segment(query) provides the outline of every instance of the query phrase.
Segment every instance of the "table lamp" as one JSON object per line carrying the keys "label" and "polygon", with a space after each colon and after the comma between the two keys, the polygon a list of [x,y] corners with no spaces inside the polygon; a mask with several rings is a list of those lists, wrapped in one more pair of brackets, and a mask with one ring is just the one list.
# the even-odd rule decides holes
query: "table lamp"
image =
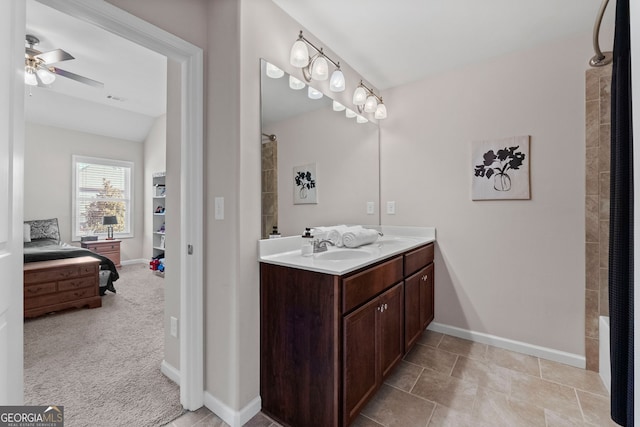
{"label": "table lamp", "polygon": [[107,225],[107,235],[106,240],[112,240],[114,239],[113,234],[113,225],[117,225],[118,221],[116,216],[104,216],[103,219],[103,225]]}

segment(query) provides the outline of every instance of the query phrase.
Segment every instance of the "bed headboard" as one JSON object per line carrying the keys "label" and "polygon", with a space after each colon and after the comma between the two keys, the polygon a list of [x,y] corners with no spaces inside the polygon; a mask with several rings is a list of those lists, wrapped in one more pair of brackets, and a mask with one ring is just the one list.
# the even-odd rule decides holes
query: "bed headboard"
{"label": "bed headboard", "polygon": [[[52,219],[24,221],[24,224],[29,226],[30,230],[30,240],[49,239],[60,241],[60,236],[57,217]],[[26,234],[26,227],[25,232]],[[26,241],[26,235],[25,238]]]}

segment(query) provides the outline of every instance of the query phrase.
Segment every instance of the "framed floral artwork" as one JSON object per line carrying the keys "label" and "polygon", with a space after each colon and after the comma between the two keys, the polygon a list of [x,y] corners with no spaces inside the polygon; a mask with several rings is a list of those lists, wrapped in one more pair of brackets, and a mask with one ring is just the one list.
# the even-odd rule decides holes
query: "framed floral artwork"
{"label": "framed floral artwork", "polygon": [[316,164],[316,163],[293,167],[293,196],[294,204],[317,204],[317,187]]}
{"label": "framed floral artwork", "polygon": [[529,151],[530,136],[516,136],[507,138],[472,142],[472,200],[490,200],[513,199],[526,200],[530,199]]}

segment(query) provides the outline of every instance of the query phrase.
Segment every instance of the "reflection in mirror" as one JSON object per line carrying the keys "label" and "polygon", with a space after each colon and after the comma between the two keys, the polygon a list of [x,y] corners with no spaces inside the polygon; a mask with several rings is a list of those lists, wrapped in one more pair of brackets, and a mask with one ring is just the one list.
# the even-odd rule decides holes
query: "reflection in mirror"
{"label": "reflection in mirror", "polygon": [[[325,96],[319,99],[309,99],[307,86],[294,91],[290,86],[288,73],[279,78],[268,77],[266,73],[266,61],[261,60],[262,144],[262,237],[267,238],[275,225],[283,236],[300,235],[306,227],[341,224],[379,225],[379,133],[377,124],[372,122],[358,123],[355,118],[346,118],[346,111],[334,111],[332,100]],[[367,204],[373,202],[373,213],[367,213]]]}

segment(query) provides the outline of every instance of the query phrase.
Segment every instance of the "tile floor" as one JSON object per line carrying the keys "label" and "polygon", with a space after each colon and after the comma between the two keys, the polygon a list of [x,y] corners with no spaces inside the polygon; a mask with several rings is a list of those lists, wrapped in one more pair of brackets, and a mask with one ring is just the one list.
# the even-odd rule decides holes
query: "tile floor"
{"label": "tile floor", "polygon": [[[594,427],[617,426],[609,417],[609,401],[608,394],[597,373],[426,330],[418,343],[395,370],[354,423],[353,427],[500,427],[560,427],[589,426]],[[168,427],[212,426],[229,427],[207,408],[183,415]],[[260,413],[244,425],[250,427],[279,427],[277,423]]]}

